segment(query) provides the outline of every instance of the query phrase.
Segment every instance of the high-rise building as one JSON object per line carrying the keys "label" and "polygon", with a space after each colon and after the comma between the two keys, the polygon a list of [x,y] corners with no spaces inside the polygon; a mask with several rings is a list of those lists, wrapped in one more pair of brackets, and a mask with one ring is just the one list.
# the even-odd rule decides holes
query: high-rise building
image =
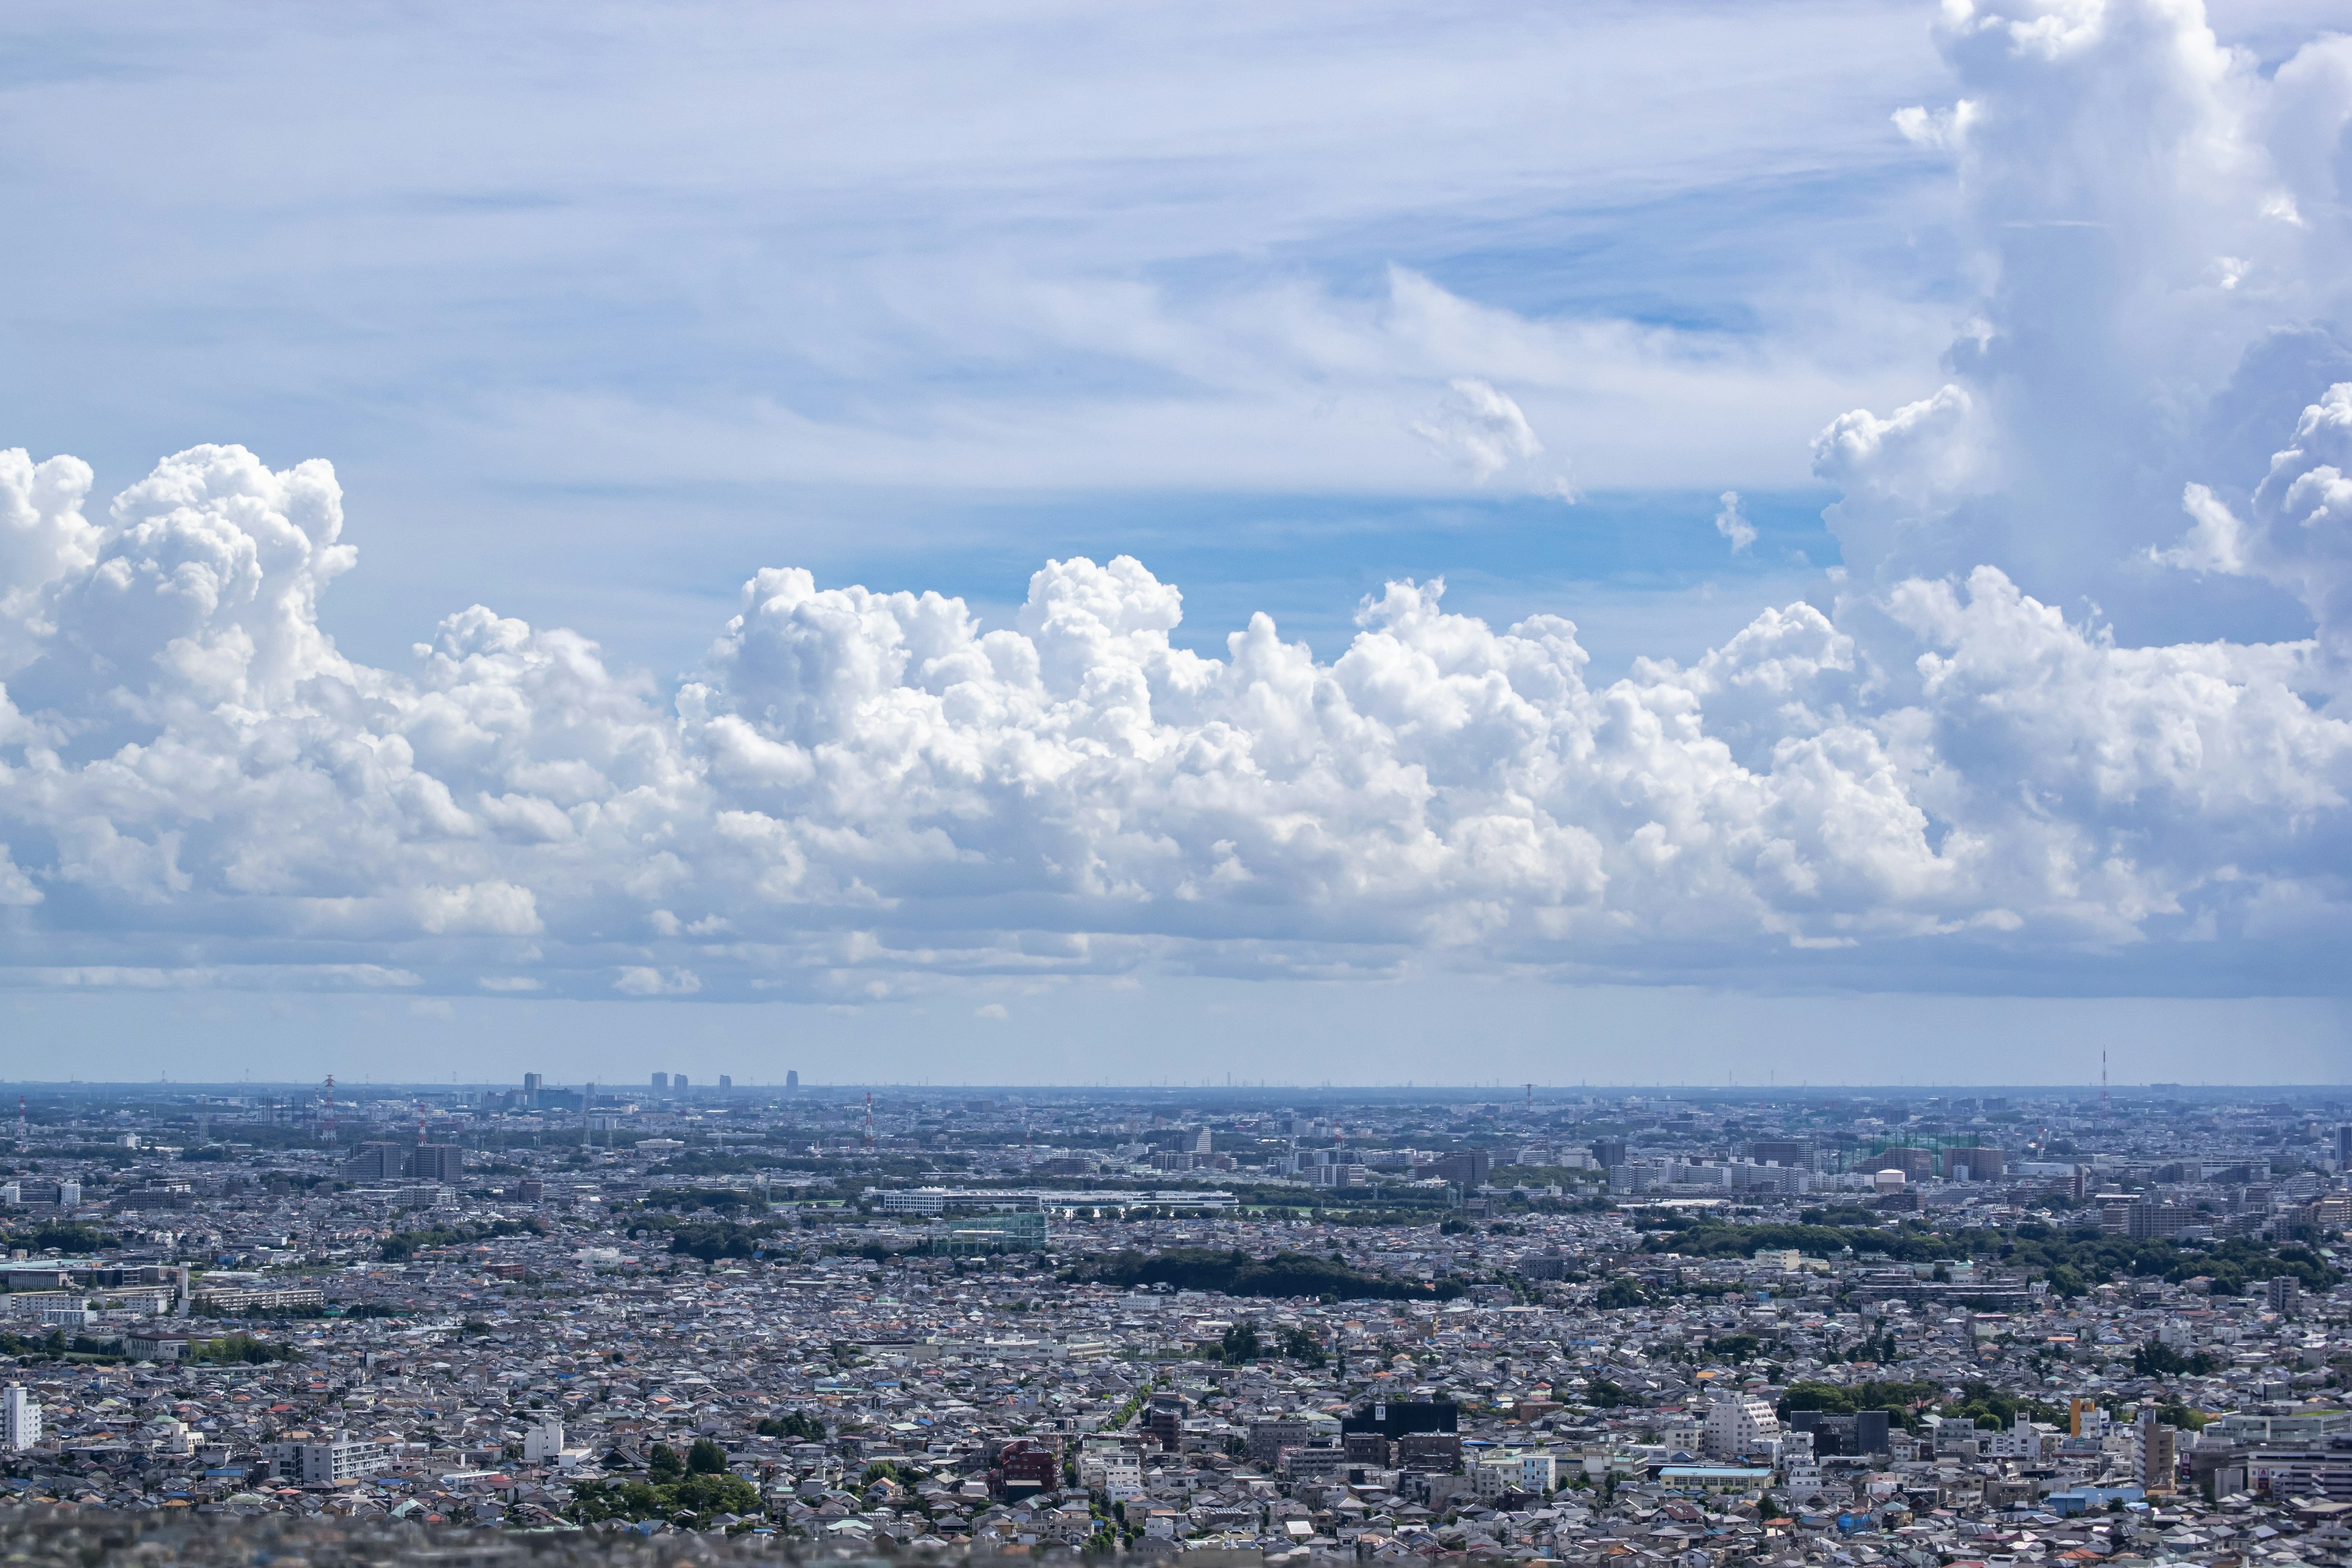
{"label": "high-rise building", "polygon": [[539,1073],[533,1072],[525,1074],[523,1078],[523,1091],[526,1097],[535,1100],[543,1087],[543,1076]]}
{"label": "high-rise building", "polygon": [[1772,1404],[1762,1399],[1735,1392],[1717,1396],[1707,1407],[1701,1445],[1709,1456],[1724,1460],[1756,1452],[1765,1441],[1777,1436],[1780,1426]]}
{"label": "high-rise building", "polygon": [[1491,1171],[1492,1156],[1486,1150],[1470,1149],[1445,1155],[1428,1167],[1427,1173],[1446,1182],[1467,1187],[1482,1186],[1487,1180]]}
{"label": "high-rise building", "polygon": [[787,1074],[785,1085],[788,1093],[796,1092],[800,1085],[799,1075],[796,1069],[790,1069]]}
{"label": "high-rise building", "polygon": [[2271,1310],[2285,1317],[2294,1317],[2298,1307],[2300,1295],[2299,1280],[2293,1277],[2277,1277],[2267,1281],[2265,1291],[2266,1303]]}
{"label": "high-rise building", "polygon": [[1601,1139],[1593,1142],[1590,1148],[1596,1163],[1604,1170],[1628,1163],[1628,1144],[1624,1139]]}
{"label": "high-rise building", "polygon": [[1811,1142],[1801,1140],[1760,1140],[1750,1142],[1749,1158],[1759,1163],[1769,1163],[1790,1168],[1812,1169],[1814,1157],[1814,1146]]}
{"label": "high-rise building", "polygon": [[1996,1148],[1974,1146],[1948,1148],[1943,1152],[1945,1173],[1948,1179],[1984,1182],[2000,1179],[2005,1168],[2004,1152]]}
{"label": "high-rise building", "polygon": [[2352,1125],[2341,1125],[2336,1131],[2336,1162],[2340,1171],[2352,1171]]}
{"label": "high-rise building", "polygon": [[669,1082],[669,1074],[662,1071],[655,1071],[650,1074],[650,1087],[656,1089],[667,1089]]}
{"label": "high-rise building", "polygon": [[2154,1408],[2143,1409],[2131,1433],[2135,1465],[2141,1486],[2148,1492],[2169,1492],[2176,1488],[2178,1458],[2176,1428],[2159,1422]]}
{"label": "high-rise building", "polygon": [[351,1158],[344,1163],[341,1173],[343,1179],[356,1181],[383,1181],[401,1175],[406,1167],[408,1148],[396,1142],[370,1142],[360,1144]]}
{"label": "high-rise building", "polygon": [[21,1452],[36,1446],[42,1436],[42,1407],[31,1391],[19,1384],[10,1384],[0,1395],[0,1446],[10,1451]]}
{"label": "high-rise building", "polygon": [[411,1151],[407,1173],[416,1178],[445,1184],[454,1183],[462,1179],[464,1169],[463,1149],[455,1145],[420,1144]]}
{"label": "high-rise building", "polygon": [[689,1081],[688,1076],[682,1073],[672,1073],[671,1078],[671,1085],[674,1089],[682,1091],[689,1088]]}
{"label": "high-rise building", "polygon": [[1857,1168],[1864,1173],[1884,1170],[1896,1170],[1902,1172],[1907,1181],[1915,1183],[1926,1180],[1933,1174],[1933,1154],[1928,1149],[1910,1147],[1889,1147],[1864,1158]]}
{"label": "high-rise building", "polygon": [[722,1074],[718,1077],[718,1087],[722,1092],[731,1089],[732,1084],[731,1075]]}

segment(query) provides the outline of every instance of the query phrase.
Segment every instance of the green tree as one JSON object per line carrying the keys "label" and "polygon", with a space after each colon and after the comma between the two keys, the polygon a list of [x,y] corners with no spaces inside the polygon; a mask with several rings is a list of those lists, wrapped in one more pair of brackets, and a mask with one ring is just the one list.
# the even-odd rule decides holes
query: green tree
{"label": "green tree", "polygon": [[648,1460],[648,1471],[656,1485],[677,1479],[684,1474],[685,1467],[678,1455],[667,1445],[656,1443],[652,1449]]}
{"label": "green tree", "polygon": [[690,1475],[719,1475],[726,1473],[728,1466],[724,1450],[714,1439],[706,1436],[697,1438],[691,1446],[687,1458],[686,1469]]}
{"label": "green tree", "polygon": [[2133,1358],[2134,1373],[2145,1377],[2168,1377],[2187,1373],[2199,1376],[2210,1375],[2220,1369],[2220,1363],[2210,1354],[2200,1352],[2186,1354],[2158,1340],[2153,1339],[2136,1348]]}
{"label": "green tree", "polygon": [[1223,1360],[1229,1364],[1238,1364],[1256,1361],[1262,1353],[1262,1342],[1255,1323],[1245,1320],[1233,1324],[1226,1329],[1222,1336],[1221,1350]]}

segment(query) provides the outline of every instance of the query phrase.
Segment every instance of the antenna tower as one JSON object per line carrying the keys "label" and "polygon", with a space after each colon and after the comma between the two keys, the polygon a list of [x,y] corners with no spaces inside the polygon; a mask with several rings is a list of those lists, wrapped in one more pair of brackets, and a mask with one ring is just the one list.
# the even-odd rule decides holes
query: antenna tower
{"label": "antenna tower", "polygon": [[28,1142],[26,1107],[26,1096],[19,1094],[19,1113],[17,1130],[17,1145],[21,1150]]}
{"label": "antenna tower", "polygon": [[324,1111],[322,1125],[322,1142],[331,1146],[337,1140],[337,1133],[335,1113],[335,1087],[333,1075],[330,1073],[326,1078],[323,1088]]}
{"label": "antenna tower", "polygon": [[2107,1051],[2103,1047],[2102,1054],[2101,1096],[2101,1113],[2103,1118],[2111,1115],[2111,1101],[2108,1080]]}
{"label": "antenna tower", "polygon": [[866,1110],[864,1127],[864,1136],[866,1146],[870,1150],[876,1146],[876,1136],[873,1114],[873,1096],[869,1089],[866,1098]]}

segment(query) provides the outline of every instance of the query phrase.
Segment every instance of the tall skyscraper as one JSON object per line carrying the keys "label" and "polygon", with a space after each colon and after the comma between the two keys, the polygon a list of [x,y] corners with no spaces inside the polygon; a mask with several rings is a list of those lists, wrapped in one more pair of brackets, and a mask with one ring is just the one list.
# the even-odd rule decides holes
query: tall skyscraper
{"label": "tall skyscraper", "polygon": [[650,1074],[650,1086],[656,1089],[667,1089],[669,1082],[669,1075],[666,1072],[656,1071]]}
{"label": "tall skyscraper", "polygon": [[530,1101],[535,1102],[542,1089],[543,1078],[540,1073],[533,1072],[525,1074],[523,1078],[523,1092]]}
{"label": "tall skyscraper", "polygon": [[722,1092],[730,1089],[732,1086],[731,1075],[722,1074],[718,1077],[718,1087]]}
{"label": "tall skyscraper", "polygon": [[[796,1091],[800,1086],[799,1075],[796,1069],[788,1070],[785,1086],[788,1093]],[[2346,1132],[2352,1132],[2352,1129],[2347,1129]]]}
{"label": "tall skyscraper", "polygon": [[682,1073],[673,1073],[671,1077],[671,1085],[674,1089],[683,1091],[689,1087],[688,1076]]}

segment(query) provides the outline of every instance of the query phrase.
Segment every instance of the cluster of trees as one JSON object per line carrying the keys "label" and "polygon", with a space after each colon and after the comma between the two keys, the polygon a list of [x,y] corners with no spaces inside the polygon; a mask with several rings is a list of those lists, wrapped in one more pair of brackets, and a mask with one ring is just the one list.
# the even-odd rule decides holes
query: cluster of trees
{"label": "cluster of trees", "polygon": [[1908,1428],[1916,1425],[1916,1410],[1937,1399],[1942,1390],[1936,1384],[1928,1382],[1870,1381],[1846,1385],[1803,1381],[1790,1385],[1777,1407],[1783,1421],[1794,1411],[1811,1410],[1843,1416],[1868,1410],[1885,1410],[1891,1424]]}
{"label": "cluster of trees", "polygon": [[1846,1211],[1808,1210],[1805,1216],[1831,1223],[1741,1226],[1675,1215],[1644,1216],[1644,1251],[1697,1257],[1739,1257],[1771,1248],[1832,1257],[1848,1248],[1883,1254],[1892,1262],[1925,1264],[1956,1262],[1971,1257],[2042,1274],[2061,1297],[2079,1297],[2098,1283],[2126,1277],[2162,1279],[2177,1284],[2200,1277],[2210,1279],[2215,1295],[2241,1294],[2252,1283],[2281,1276],[2295,1278],[2307,1291],[2325,1292],[2341,1279],[2314,1250],[2299,1244],[2274,1245],[2242,1237],[2207,1243],[2118,1237],[2081,1226],[2064,1230],[2033,1220],[2006,1230],[1990,1228],[1944,1236],[1914,1223],[1897,1228],[1860,1231]]}
{"label": "cluster of trees", "polygon": [[2038,1222],[2025,1222],[2009,1232],[1985,1232],[1993,1243],[1990,1254],[2002,1264],[2044,1271],[2054,1292],[2070,1297],[2084,1294],[2091,1286],[2121,1277],[2154,1278],[2178,1284],[2200,1277],[2210,1278],[2214,1295],[2243,1294],[2250,1284],[2282,1276],[2297,1279],[2305,1289],[2322,1293],[2334,1286],[2341,1277],[2308,1247],[2298,1244],[2275,1245],[2244,1237],[2194,1243],[2111,1236],[2089,1226],[2063,1231]]}
{"label": "cluster of trees", "polygon": [[459,1226],[440,1226],[398,1232],[384,1238],[379,1245],[379,1255],[383,1261],[406,1261],[421,1248],[465,1245],[526,1234],[544,1236],[547,1232],[544,1223],[534,1219],[522,1221],[501,1220]]}
{"label": "cluster of trees", "polygon": [[793,1411],[782,1415],[764,1418],[756,1424],[754,1430],[761,1436],[805,1441],[823,1441],[826,1435],[823,1423],[805,1412]]}
{"label": "cluster of trees", "polygon": [[708,1209],[728,1215],[757,1201],[752,1194],[727,1188],[713,1189],[686,1187],[682,1188],[654,1188],[644,1200],[646,1207],[675,1209],[684,1213]]}
{"label": "cluster of trees", "polygon": [[61,1359],[68,1354],[97,1355],[119,1360],[118,1347],[83,1336],[68,1337],[60,1328],[43,1337],[31,1338],[0,1331],[0,1354],[28,1359]]}
{"label": "cluster of trees", "polygon": [[1240,1250],[1173,1249],[1152,1257],[1129,1251],[1079,1267],[1065,1275],[1066,1281],[1110,1284],[1123,1289],[1165,1284],[1172,1288],[1255,1297],[1318,1297],[1334,1300],[1454,1300],[1463,1293],[1463,1286],[1452,1281],[1428,1284],[1357,1269],[1341,1261],[1286,1252],[1260,1260]]}
{"label": "cluster of trees", "polygon": [[2135,1349],[2132,1363],[2135,1374],[2145,1377],[2168,1377],[2184,1374],[2208,1376],[2219,1371],[2223,1363],[2217,1358],[2202,1351],[2185,1353],[2153,1338]]}
{"label": "cluster of trees", "polygon": [[1969,1256],[1969,1240],[1910,1228],[1858,1234],[1851,1226],[1782,1224],[1740,1226],[1675,1215],[1656,1218],[1657,1232],[1643,1242],[1643,1250],[1701,1257],[1744,1257],[1759,1250],[1791,1250],[1821,1256],[1833,1256],[1848,1248],[1881,1252],[1893,1261],[1927,1263],[1962,1259]]}
{"label": "cluster of trees", "polygon": [[2002,1429],[2011,1426],[2018,1415],[2025,1415],[2030,1420],[2054,1423],[2063,1420],[2066,1412],[2046,1403],[2015,1397],[2000,1392],[1988,1383],[1977,1381],[1964,1384],[1960,1400],[1948,1402],[1938,1414],[1952,1418],[1972,1418],[1978,1426]]}
{"label": "cluster of trees", "polygon": [[301,1352],[293,1346],[258,1340],[239,1331],[221,1338],[190,1341],[184,1359],[194,1364],[262,1364],[299,1360]]}
{"label": "cluster of trees", "polygon": [[751,1259],[758,1256],[768,1233],[764,1227],[721,1220],[706,1223],[693,1223],[677,1226],[672,1232],[667,1250],[674,1255],[696,1258],[709,1264],[723,1258]]}
{"label": "cluster of trees", "polygon": [[724,1451],[710,1437],[698,1438],[683,1458],[665,1444],[651,1449],[646,1480],[583,1481],[574,1485],[570,1515],[576,1522],[661,1520],[696,1529],[707,1528],[719,1514],[751,1515],[761,1511],[760,1493],[751,1481],[728,1470]]}
{"label": "cluster of trees", "polygon": [[24,1248],[35,1254],[52,1249],[69,1256],[89,1254],[102,1249],[121,1248],[121,1237],[76,1223],[49,1223],[26,1230],[11,1231],[0,1236],[0,1247]]}
{"label": "cluster of trees", "polygon": [[[1228,1326],[1221,1339],[1220,1358],[1229,1365],[1258,1361],[1267,1354],[1264,1337],[1255,1322],[1244,1320]],[[1319,1337],[1301,1325],[1282,1329],[1277,1338],[1278,1352],[1285,1359],[1297,1361],[1311,1367],[1320,1367],[1328,1359]]]}

